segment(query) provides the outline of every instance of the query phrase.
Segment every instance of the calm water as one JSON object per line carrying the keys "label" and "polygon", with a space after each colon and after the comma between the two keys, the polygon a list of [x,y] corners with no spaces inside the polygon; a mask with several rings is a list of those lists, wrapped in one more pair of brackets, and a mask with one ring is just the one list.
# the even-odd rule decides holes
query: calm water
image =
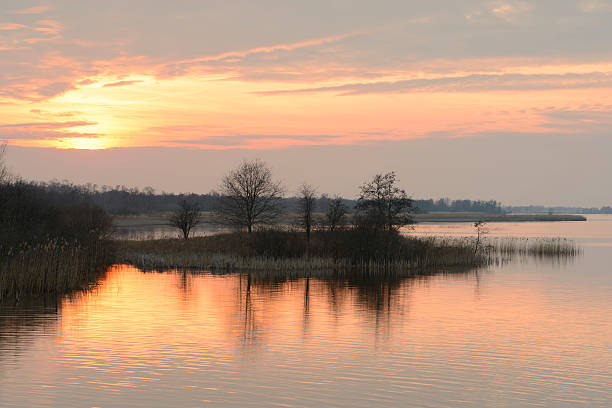
{"label": "calm water", "polygon": [[[376,281],[251,275],[223,275],[144,272],[126,265],[112,268],[94,291],[69,298],[25,300],[18,305],[4,304],[0,310],[0,407],[105,407],[294,406],[511,407],[524,406],[575,407],[611,407],[612,399],[612,217],[591,217],[588,223],[530,223],[490,225],[492,236],[574,236],[584,247],[584,255],[569,262],[528,260],[463,274]],[[420,225],[415,233],[461,235],[471,232],[470,225]]]}

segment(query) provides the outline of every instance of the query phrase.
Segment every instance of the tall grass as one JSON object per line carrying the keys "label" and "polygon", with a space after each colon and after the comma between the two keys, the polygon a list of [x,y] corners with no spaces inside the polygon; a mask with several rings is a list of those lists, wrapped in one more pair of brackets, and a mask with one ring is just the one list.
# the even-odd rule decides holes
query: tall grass
{"label": "tall grass", "polygon": [[249,234],[235,233],[193,238],[188,240],[170,239],[135,241],[120,241],[118,262],[131,264],[144,268],[158,269],[169,268],[192,268],[216,270],[345,270],[358,268],[362,270],[390,270],[440,268],[484,265],[486,257],[474,251],[468,242],[447,242],[429,238],[420,239],[397,236],[381,236],[379,241],[370,242],[371,237],[365,240],[351,232],[314,233],[309,244],[301,233],[293,231],[266,230]]}
{"label": "tall grass", "polygon": [[547,257],[573,257],[581,254],[582,250],[574,241],[563,238],[499,238],[495,239],[489,239],[489,245],[492,249],[494,253],[504,256],[532,256],[544,258]]}
{"label": "tall grass", "polygon": [[251,233],[231,233],[188,239],[166,239],[135,241],[120,241],[117,262],[130,264],[147,269],[173,269],[188,268],[218,271],[245,270],[274,271],[306,270],[315,271],[329,270],[338,271],[356,270],[367,271],[407,271],[472,267],[479,267],[501,262],[517,256],[568,257],[577,255],[581,252],[575,242],[561,239],[533,239],[529,240],[511,239],[488,240],[477,247],[471,238],[412,237],[389,235],[381,235],[365,237],[349,231],[335,232],[317,232],[312,235],[311,242],[307,243],[303,233],[291,231],[267,230]]}
{"label": "tall grass", "polygon": [[70,243],[62,239],[53,239],[43,244],[31,245],[26,243],[15,249],[10,249],[0,262],[0,298],[7,297],[19,297],[32,294],[61,294],[83,288],[95,281],[105,266],[109,264],[111,260],[109,248],[103,241],[90,242],[87,246],[82,246],[77,243]]}

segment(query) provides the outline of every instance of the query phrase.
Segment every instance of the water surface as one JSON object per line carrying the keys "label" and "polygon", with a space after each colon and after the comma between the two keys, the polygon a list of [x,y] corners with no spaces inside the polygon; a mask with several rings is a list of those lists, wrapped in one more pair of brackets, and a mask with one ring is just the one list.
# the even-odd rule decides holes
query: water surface
{"label": "water surface", "polygon": [[[400,278],[368,279],[285,277],[268,274],[215,275],[207,272],[183,273],[178,271],[146,272],[121,264],[110,269],[95,290],[60,299],[23,299],[18,303],[3,302],[0,311],[0,407],[86,407],[251,406],[434,407],[461,406],[505,407],[528,406],[569,407],[612,407],[612,217],[594,217],[585,223],[509,223],[491,228],[491,236],[573,236],[584,246],[584,255],[572,260],[526,260],[466,273]],[[420,225],[415,233],[470,234],[470,225]]]}

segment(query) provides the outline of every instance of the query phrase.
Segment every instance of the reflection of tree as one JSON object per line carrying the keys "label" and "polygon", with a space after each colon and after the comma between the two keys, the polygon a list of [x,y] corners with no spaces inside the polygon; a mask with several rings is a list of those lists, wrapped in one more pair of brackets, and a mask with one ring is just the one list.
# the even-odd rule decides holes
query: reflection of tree
{"label": "reflection of tree", "polygon": [[[382,273],[371,274],[356,272],[325,276],[321,273],[317,278],[305,273],[302,277],[298,274],[288,275],[281,272],[253,273],[247,274],[246,293],[242,294],[245,300],[244,315],[244,338],[252,342],[255,337],[258,316],[253,307],[253,291],[256,291],[258,299],[263,299],[268,303],[281,294],[296,296],[301,293],[303,297],[303,331],[305,336],[308,332],[312,306],[311,302],[313,285],[322,285],[326,290],[317,293],[324,294],[332,314],[338,318],[346,307],[364,313],[368,319],[372,319],[376,333],[388,333],[391,319],[403,316],[409,303],[410,292],[414,285],[426,285],[431,279],[464,279],[473,276],[480,276],[473,270],[455,270],[451,271],[431,271],[427,273],[412,274]],[[347,298],[353,301],[352,306],[346,303]],[[258,319],[265,319],[261,315]]]}
{"label": "reflection of tree", "polygon": [[374,332],[378,335],[381,331],[388,334],[389,330],[380,330],[384,327],[388,329],[393,315],[403,316],[403,307],[410,300],[397,294],[405,284],[411,285],[411,279],[394,274],[373,276],[356,274],[342,279],[328,279],[322,280],[327,287],[328,299],[331,308],[338,312],[344,305],[337,300],[351,297],[354,301],[358,310],[365,312],[369,318],[373,318],[374,324]]}
{"label": "reflection of tree", "polygon": [[192,291],[192,275],[194,274],[189,273],[184,269],[179,275],[178,287],[182,300],[185,302],[189,301]]}
{"label": "reflection of tree", "polygon": [[304,298],[303,317],[303,330],[304,336],[307,334],[309,326],[310,318],[310,277],[307,277],[305,280]]}
{"label": "reflection of tree", "polygon": [[[257,324],[256,317],[253,305],[251,289],[252,289],[252,278],[251,274],[246,274],[246,284],[244,290],[244,305],[241,313],[243,317],[242,328],[242,340],[244,345],[251,345],[256,342]],[[240,299],[242,299],[242,290],[244,275],[240,275]]]}

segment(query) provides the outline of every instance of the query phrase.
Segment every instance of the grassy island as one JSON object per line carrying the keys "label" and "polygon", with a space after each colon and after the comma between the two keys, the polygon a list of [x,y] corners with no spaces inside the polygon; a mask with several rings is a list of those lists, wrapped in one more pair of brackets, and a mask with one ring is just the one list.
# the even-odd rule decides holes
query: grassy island
{"label": "grassy island", "polygon": [[521,239],[489,240],[478,245],[473,238],[458,239],[429,237],[421,238],[404,236],[394,231],[364,232],[358,230],[314,231],[309,242],[301,231],[266,229],[249,233],[235,232],[188,239],[128,240],[120,241],[118,245],[117,262],[150,269],[189,268],[230,271],[239,270],[352,270],[357,273],[372,270],[400,271],[409,274],[425,270],[483,266],[500,260],[522,255],[530,255],[544,257],[569,257],[579,254],[580,250],[573,241],[561,239]]}

